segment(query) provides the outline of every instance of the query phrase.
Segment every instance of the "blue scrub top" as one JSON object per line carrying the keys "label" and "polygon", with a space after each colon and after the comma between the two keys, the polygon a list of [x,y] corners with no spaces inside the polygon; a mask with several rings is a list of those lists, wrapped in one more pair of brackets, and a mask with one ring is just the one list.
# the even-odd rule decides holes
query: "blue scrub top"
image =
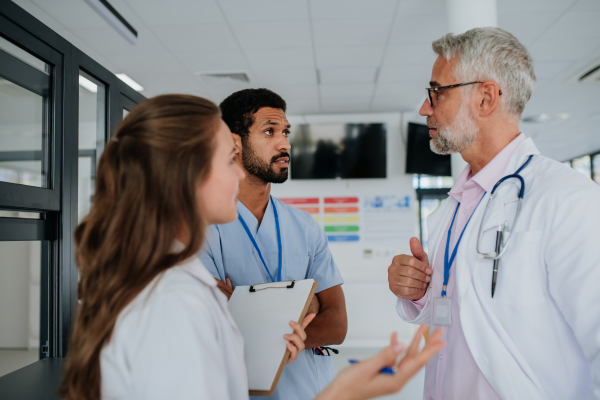
{"label": "blue scrub top", "polygon": [[[318,281],[317,293],[321,291],[343,283],[344,282],[329,250],[327,238],[323,230],[310,214],[284,204],[280,200],[273,198],[279,217],[283,255],[281,280],[314,279]],[[259,283],[272,282],[240,221],[236,219],[233,223],[209,226],[206,243],[198,254],[203,264],[214,277],[224,281],[226,277],[230,279],[234,288],[239,285],[247,286]],[[311,400],[328,385],[334,377],[333,364],[329,356],[314,355],[311,348],[303,351],[295,361],[285,367],[275,392],[271,397],[250,397],[254,399]],[[277,277],[278,257],[277,233],[272,205],[270,200],[260,227],[254,215],[239,201],[237,208],[255,239],[272,276]]]}

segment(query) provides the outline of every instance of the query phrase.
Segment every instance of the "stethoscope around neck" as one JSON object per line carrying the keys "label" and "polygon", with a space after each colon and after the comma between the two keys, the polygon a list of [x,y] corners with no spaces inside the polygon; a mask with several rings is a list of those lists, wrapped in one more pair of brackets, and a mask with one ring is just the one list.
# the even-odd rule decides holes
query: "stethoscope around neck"
{"label": "stethoscope around neck", "polygon": [[518,202],[517,209],[512,226],[513,232],[518,221],[520,215],[525,188],[524,179],[519,174],[530,162],[534,155],[530,155],[526,161],[514,174],[508,175],[500,179],[495,185],[490,193],[490,197],[483,214],[477,238],[477,251],[479,259],[488,259],[497,260],[501,258],[506,251],[511,241],[512,237],[508,227],[508,223],[506,220],[503,226],[498,229],[502,231],[502,236],[508,238],[502,244],[500,252],[494,251],[487,253],[480,251],[480,240],[482,235],[482,231],[487,213],[497,194],[496,191],[500,185],[510,179],[516,179],[520,181],[520,188],[518,196]]}

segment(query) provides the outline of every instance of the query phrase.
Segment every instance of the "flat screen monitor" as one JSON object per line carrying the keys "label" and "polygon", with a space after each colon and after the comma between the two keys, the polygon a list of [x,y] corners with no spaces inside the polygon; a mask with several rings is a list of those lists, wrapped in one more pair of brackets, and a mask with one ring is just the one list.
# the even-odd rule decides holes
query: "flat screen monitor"
{"label": "flat screen monitor", "polygon": [[413,123],[408,123],[406,169],[406,173],[440,176],[451,176],[451,160],[450,155],[439,155],[430,150],[430,140],[429,129],[426,125]]}
{"label": "flat screen monitor", "polygon": [[304,124],[295,127],[290,138],[291,150],[290,154],[291,158],[291,179],[345,179],[368,178],[386,178],[386,168],[387,162],[386,151],[386,125],[382,123],[334,123],[330,124]]}

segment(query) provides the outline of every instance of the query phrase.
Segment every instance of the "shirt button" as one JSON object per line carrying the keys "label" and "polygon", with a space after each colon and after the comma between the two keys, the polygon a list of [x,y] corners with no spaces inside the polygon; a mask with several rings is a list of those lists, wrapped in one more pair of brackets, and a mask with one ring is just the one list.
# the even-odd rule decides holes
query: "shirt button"
{"label": "shirt button", "polygon": [[442,354],[439,354],[439,358],[440,360],[444,357],[443,356]]}
{"label": "shirt button", "polygon": [[480,360],[480,364],[483,366],[487,365],[487,358],[481,358]]}
{"label": "shirt button", "polygon": [[469,211],[466,209],[467,208],[463,209],[463,213],[465,214]]}

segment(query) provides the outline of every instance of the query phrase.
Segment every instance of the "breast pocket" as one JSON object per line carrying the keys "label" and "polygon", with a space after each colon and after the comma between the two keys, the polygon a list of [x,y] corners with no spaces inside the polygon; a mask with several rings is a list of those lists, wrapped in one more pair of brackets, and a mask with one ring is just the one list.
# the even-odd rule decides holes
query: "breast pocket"
{"label": "breast pocket", "polygon": [[284,262],[283,279],[288,280],[304,280],[308,278],[307,276],[309,263],[309,255],[284,255]]}
{"label": "breast pocket", "polygon": [[480,285],[486,289],[482,292],[487,294],[486,299],[490,302],[498,304],[528,305],[544,303],[545,299],[546,275],[541,250],[542,231],[524,231],[514,233],[506,251],[500,260],[494,298],[491,297],[492,267],[492,260],[486,260],[482,262],[481,268],[478,268]]}

